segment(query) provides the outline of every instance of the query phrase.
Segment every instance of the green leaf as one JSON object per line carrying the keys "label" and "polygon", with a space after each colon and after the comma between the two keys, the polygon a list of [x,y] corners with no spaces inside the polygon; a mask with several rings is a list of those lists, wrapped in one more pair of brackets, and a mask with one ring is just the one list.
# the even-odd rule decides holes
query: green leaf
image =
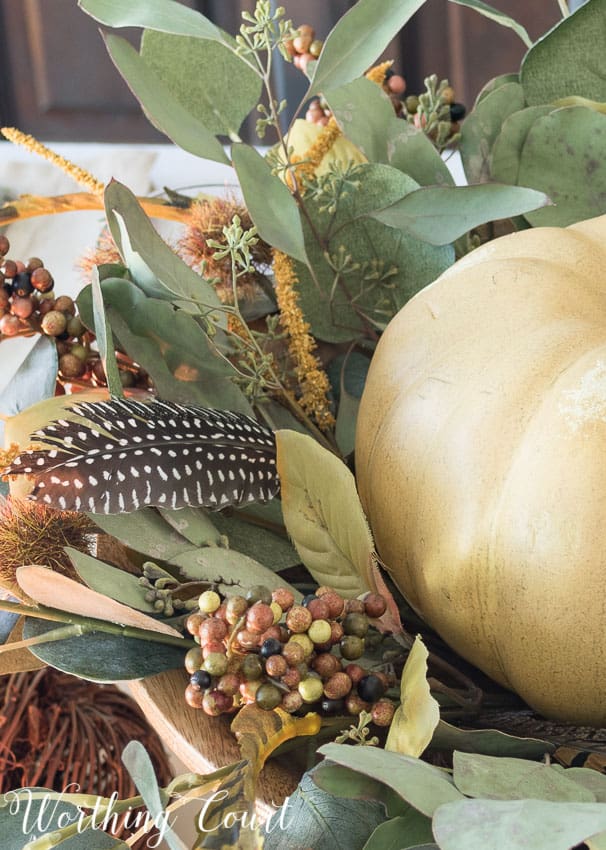
{"label": "green leaf", "polygon": [[519,83],[519,73],[506,73],[491,79],[483,86],[478,94],[474,103],[474,109],[478,106],[481,101],[489,94],[508,83]]}
{"label": "green leaf", "polygon": [[229,541],[229,548],[250,556],[261,562],[264,566],[273,571],[282,571],[300,563],[301,559],[287,538],[259,525],[253,524],[241,518],[238,511],[233,511],[225,514],[221,513],[213,514],[213,521],[219,532],[227,537]]}
{"label": "green leaf", "polygon": [[407,850],[425,842],[430,842],[433,837],[430,819],[420,813],[413,808],[409,808],[408,812],[379,825],[374,831],[364,846],[363,850]]}
{"label": "green leaf", "polygon": [[534,45],[526,55],[521,66],[520,78],[528,105],[546,104],[564,96],[577,95],[599,102],[606,101],[606,0],[590,0],[570,16],[563,19]]}
{"label": "green leaf", "polygon": [[[163,240],[153,226],[134,195],[127,187],[117,181],[111,181],[105,191],[105,209],[111,232],[136,284],[149,296],[169,299],[180,298],[203,306],[207,310],[221,310],[222,304],[213,286],[188,266]],[[118,223],[121,219],[123,227]]]}
{"label": "green leaf", "polygon": [[[110,682],[141,678],[172,669],[179,669],[183,667],[184,650],[177,647],[155,642],[123,637],[101,632],[94,632],[51,643],[32,646],[30,650],[35,656],[51,666],[84,679],[97,682]],[[27,617],[23,632],[24,639],[40,635],[56,628],[56,623]]]}
{"label": "green leaf", "polygon": [[115,349],[112,331],[107,319],[102,292],[96,267],[93,267],[91,274],[92,309],[93,317],[93,328],[96,338],[100,356],[105,374],[110,395],[119,398],[123,397],[123,392],[119,369],[116,362]]}
{"label": "green leaf", "polygon": [[534,798],[543,800],[581,802],[590,803],[596,800],[594,793],[566,778],[566,771],[560,771],[542,762],[535,762],[528,760],[455,752],[453,758],[453,777],[455,785],[466,796],[493,799],[517,799]]}
{"label": "green leaf", "polygon": [[[232,410],[252,414],[250,404],[242,392],[231,380],[233,373],[229,360],[217,354],[213,343],[196,319],[188,311],[177,309],[168,301],[147,297],[131,282],[111,278],[101,283],[108,317],[115,336],[125,351],[150,374],[159,397],[166,400]],[[88,321],[89,289],[84,289],[78,299],[78,306],[84,322]]]}
{"label": "green leaf", "polygon": [[106,533],[114,537],[130,548],[145,555],[152,560],[168,560],[194,548],[191,542],[169,525],[158,511],[154,508],[147,507],[129,514],[117,514],[113,515],[97,514],[91,515],[95,523]]}
{"label": "green leaf", "polygon": [[173,830],[169,816],[165,813],[165,806],[168,801],[167,795],[160,791],[151,759],[144,746],[139,741],[131,740],[122,752],[122,760],[145,804],[147,811],[157,826],[162,828],[163,838],[171,850],[186,850],[185,846]]}
{"label": "green leaf", "polygon": [[459,148],[463,165],[468,183],[472,184],[486,182],[490,176],[490,156],[493,145],[501,130],[502,124],[509,115],[525,107],[524,90],[518,82],[509,82],[501,85],[479,98],[474,108],[463,123]]}
{"label": "green leaf", "polygon": [[[220,42],[147,30],[142,39],[140,55],[180,104],[211,133],[227,135],[236,140],[241,123],[255,107],[260,98],[262,82],[255,70],[229,47]],[[237,85],[231,87],[226,97],[225,80],[237,80]],[[187,67],[187,74],[183,73],[184,61]]]}
{"label": "green leaf", "polygon": [[[369,213],[397,200],[420,187],[413,179],[394,168],[384,164],[369,163],[357,166],[351,177],[355,184],[340,198],[334,215],[322,209],[320,199],[306,198],[306,204],[317,231],[328,244],[328,253],[305,223],[307,254],[315,274],[314,280],[305,265],[294,263],[300,286],[298,290],[302,310],[316,337],[333,342],[354,341],[364,333],[365,321],[373,327],[384,328],[393,315],[420,289],[431,282],[455,260],[452,247],[436,247],[370,218]],[[351,269],[343,278],[336,278],[334,267],[342,256],[349,256]],[[327,252],[333,259],[328,262]]]}
{"label": "green leaf", "polygon": [[341,17],[326,39],[320,56],[313,69],[308,96],[321,91],[336,88],[359,76],[366,71],[383,51],[391,40],[423,4],[425,0],[383,0],[379,12],[375,0],[359,0],[356,4]]}
{"label": "green leaf", "polygon": [[411,808],[393,789],[371,777],[345,767],[331,763],[328,759],[326,759],[315,767],[313,773],[313,781],[322,789],[333,796],[352,799],[372,800],[383,804],[388,817],[392,818],[405,813]]}
{"label": "green leaf", "polygon": [[105,40],[109,55],[143,109],[150,123],[166,135],[177,145],[189,153],[224,164],[230,163],[220,143],[213,133],[209,130],[172,96],[170,90],[127,40],[111,34],[106,34]]}
{"label": "green leaf", "polygon": [[563,772],[566,778],[580,785],[590,791],[594,796],[597,802],[606,803],[606,775],[594,769],[584,768],[568,768]]}
{"label": "green leaf", "polygon": [[154,604],[145,600],[145,592],[135,575],[126,572],[78,550],[68,547],[64,548],[78,574],[88,587],[138,611],[150,614],[155,613]]}
{"label": "green leaf", "polygon": [[[33,787],[11,790],[2,795],[0,806],[0,832],[3,850],[23,850],[28,842],[76,822],[81,818],[81,812],[78,807],[60,798],[58,792],[51,789]],[[61,850],[91,850],[93,841],[95,850],[129,850],[126,844],[97,829],[94,833],[89,830],[84,830],[60,843]]]}
{"label": "green leaf", "polygon": [[467,730],[458,728],[440,720],[432,739],[431,748],[448,751],[456,750],[495,756],[507,756],[520,758],[539,759],[555,750],[555,744],[533,738],[520,738],[492,729]]}
{"label": "green leaf", "polygon": [[261,238],[277,249],[307,264],[302,227],[297,203],[286,185],[278,176],[274,175],[265,159],[252,147],[244,144],[232,145],[232,157],[246,206]]}
{"label": "green leaf", "polygon": [[159,507],[158,511],[162,518],[179,534],[192,543],[194,547],[221,545],[221,534],[211,519],[208,512],[202,508],[185,507],[176,511]]}
{"label": "green leaf", "polygon": [[200,13],[174,0],[131,0],[126,4],[121,0],[79,0],[78,4],[81,9],[102,24],[116,28],[133,26],[207,39],[222,40],[224,35],[213,23]]}
{"label": "green leaf", "polygon": [[606,829],[606,806],[598,803],[566,803],[536,800],[513,800],[509,801],[474,799],[451,803],[440,807],[433,818],[433,833],[441,850],[486,850],[490,848],[506,848],[512,850],[568,850],[581,842],[586,838]]}
{"label": "green leaf", "polygon": [[[279,586],[290,587],[283,579],[256,560],[235,550],[216,547],[207,547],[182,553],[170,559],[169,565],[177,567],[182,578],[192,581],[210,581],[216,583],[223,592],[235,593],[234,586],[244,589],[256,584],[261,584],[273,589]],[[296,597],[300,599],[300,594],[295,592]]]}
{"label": "green leaf", "polygon": [[372,162],[388,164],[411,177],[421,185],[451,185],[453,180],[445,163],[425,134],[395,116],[391,102],[380,86],[362,77],[337,89],[326,92],[325,97],[344,135]]}
{"label": "green leaf", "polygon": [[264,850],[301,850],[305,847],[312,847],[316,850],[362,850],[366,841],[378,824],[385,820],[381,804],[368,801],[349,801],[329,795],[313,782],[314,771],[304,775],[295,792],[288,800],[288,829],[275,829],[265,837]]}
{"label": "green leaf", "polygon": [[406,231],[433,245],[445,245],[453,242],[472,228],[489,221],[507,218],[526,213],[549,204],[549,198],[541,192],[520,186],[510,186],[493,183],[454,187],[427,187],[416,190],[390,206],[372,213],[372,217],[392,227]]}
{"label": "green leaf", "polygon": [[357,351],[352,351],[345,355],[339,355],[331,361],[327,368],[327,372],[338,407],[336,421],[335,436],[342,455],[346,457],[354,451],[357,418],[360,402],[370,364],[370,359]]}
{"label": "green leaf", "polygon": [[490,168],[491,178],[497,182],[514,185],[519,184],[519,168],[522,151],[529,131],[536,120],[552,111],[550,106],[544,105],[525,108],[512,114],[504,121],[500,132],[494,143],[491,154]]}
{"label": "green leaf", "polygon": [[281,482],[282,509],[287,530],[302,560],[318,585],[330,585],[347,597],[356,596],[371,588],[370,570],[374,549],[374,543],[357,492],[354,477],[344,463],[310,437],[293,431],[284,430],[276,433],[278,470]]}
{"label": "green leaf", "polygon": [[606,136],[606,115],[584,107],[571,107],[555,110],[535,121],[529,131],[521,154],[518,179],[523,184],[545,192],[554,201],[554,206],[526,214],[526,219],[534,226],[555,226],[562,227],[606,212],[606,161],[603,155]]}
{"label": "green leaf", "polygon": [[505,27],[510,28],[516,33],[528,48],[532,47],[532,42],[525,28],[519,23],[512,18],[504,14],[498,10],[479,0],[449,0],[451,2],[474,9],[484,16],[496,22]]}
{"label": "green leaf", "polygon": [[464,799],[455,787],[447,772],[418,759],[394,753],[376,747],[354,747],[337,744],[328,744],[321,747],[318,752],[336,763],[362,773],[390,787],[404,800],[424,815],[432,817],[437,808],[443,804]]}

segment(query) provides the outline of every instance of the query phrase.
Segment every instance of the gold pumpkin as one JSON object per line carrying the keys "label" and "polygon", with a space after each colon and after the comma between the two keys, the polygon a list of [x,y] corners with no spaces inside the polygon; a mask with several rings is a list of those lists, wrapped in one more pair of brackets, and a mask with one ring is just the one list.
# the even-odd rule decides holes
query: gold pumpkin
{"label": "gold pumpkin", "polygon": [[606,215],[565,228],[537,228],[502,237],[470,253],[410,301],[390,323],[375,352],[360,408],[356,446],[358,487],[380,554],[408,601],[453,648],[547,717],[579,724],[606,725]]}

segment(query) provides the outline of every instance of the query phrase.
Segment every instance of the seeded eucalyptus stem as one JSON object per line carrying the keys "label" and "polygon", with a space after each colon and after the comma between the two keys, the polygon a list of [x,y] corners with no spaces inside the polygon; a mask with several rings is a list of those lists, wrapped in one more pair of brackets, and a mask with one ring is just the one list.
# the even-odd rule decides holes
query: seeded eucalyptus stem
{"label": "seeded eucalyptus stem", "polygon": [[[0,600],[0,610],[6,611],[33,618],[65,623],[70,625],[79,627],[79,631],[65,636],[65,638],[95,632],[101,632],[118,636],[143,640],[188,649],[197,646],[194,642],[187,639],[145,629],[117,624],[51,608],[30,606],[5,600]],[[10,651],[14,648],[19,648],[24,642],[0,646],[0,653],[4,651]],[[47,639],[35,642],[42,643],[62,639],[58,637],[52,637],[52,631]]]}

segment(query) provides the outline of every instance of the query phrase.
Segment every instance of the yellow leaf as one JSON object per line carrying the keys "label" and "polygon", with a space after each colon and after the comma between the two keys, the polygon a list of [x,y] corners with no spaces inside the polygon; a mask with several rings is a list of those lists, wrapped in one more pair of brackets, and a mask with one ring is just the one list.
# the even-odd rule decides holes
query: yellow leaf
{"label": "yellow leaf", "polygon": [[421,639],[418,635],[411,649],[403,671],[401,682],[401,705],[397,708],[388,733],[385,749],[409,756],[418,757],[422,754],[432,739],[434,731],[440,719],[438,703],[431,695],[427,677],[427,664],[428,652]]}
{"label": "yellow leaf", "polygon": [[278,470],[281,482],[282,509],[286,528],[303,562],[319,585],[328,584],[346,597],[353,597],[371,589],[370,568],[374,550],[374,543],[357,492],[354,477],[342,461],[310,437],[291,430],[281,430],[276,433]]}
{"label": "yellow leaf", "polygon": [[152,618],[89,588],[67,577],[45,567],[36,565],[20,566],[16,572],[18,583],[25,592],[40,605],[83,616],[162,633],[182,638],[182,634],[168,624]]}
{"label": "yellow leaf", "polygon": [[[42,668],[47,665],[31,653],[28,648],[22,648],[17,650],[0,654],[0,676],[16,673],[34,671]],[[5,645],[21,641],[23,638],[23,626],[26,618],[21,617],[11,631]]]}

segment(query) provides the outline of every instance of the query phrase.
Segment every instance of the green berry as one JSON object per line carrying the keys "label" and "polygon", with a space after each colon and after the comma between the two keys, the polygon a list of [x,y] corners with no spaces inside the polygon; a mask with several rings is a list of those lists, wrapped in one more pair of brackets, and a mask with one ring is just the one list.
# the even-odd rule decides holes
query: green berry
{"label": "green berry", "polygon": [[305,703],[313,703],[321,699],[323,695],[323,684],[320,678],[311,675],[299,682],[298,689],[299,693]]}
{"label": "green berry", "polygon": [[340,642],[340,650],[342,657],[350,661],[359,659],[363,655],[365,647],[364,639],[354,635],[346,635]]}
{"label": "green berry", "polygon": [[330,623],[326,620],[322,619],[318,619],[313,621],[309,628],[307,633],[312,642],[317,645],[320,644],[324,644],[330,641],[331,639],[332,632]]}
{"label": "green berry", "polygon": [[256,692],[255,697],[255,701],[258,706],[265,710],[272,710],[279,706],[282,701],[282,693],[278,687],[270,683],[262,683]]}
{"label": "green berry", "polygon": [[202,666],[211,676],[218,677],[222,676],[227,672],[228,662],[226,655],[218,652],[213,652],[208,655],[204,661]]}

